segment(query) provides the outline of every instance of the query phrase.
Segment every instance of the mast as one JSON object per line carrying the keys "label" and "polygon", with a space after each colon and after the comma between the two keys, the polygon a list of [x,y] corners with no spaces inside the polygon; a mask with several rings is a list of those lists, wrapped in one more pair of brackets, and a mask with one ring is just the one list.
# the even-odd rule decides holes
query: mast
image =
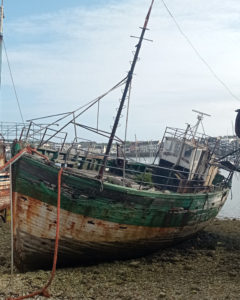
{"label": "mast", "polygon": [[144,39],[145,32],[147,29],[147,27],[151,12],[154,1],[155,0],[152,0],[146,17],[145,20],[143,27],[141,27],[142,31],[139,40],[138,44],[136,46],[136,51],[134,55],[133,61],[129,70],[126,83],[120,103],[114,123],[113,127],[107,146],[102,165],[99,172],[98,177],[100,179],[102,179],[103,175],[107,162],[107,161],[111,148],[115,135],[118,125],[119,121],[122,111],[127,95],[132,79],[132,78],[136,64],[142,44],[142,42]]}
{"label": "mast", "polygon": [[[4,18],[3,9],[3,0],[1,1],[0,14],[0,88],[1,86],[1,79],[2,61],[2,53],[3,35],[3,16]],[[2,166],[4,165],[6,161],[5,150],[4,139],[2,135],[3,140],[0,140],[0,166]]]}
{"label": "mast", "polygon": [[1,0],[0,15],[0,87],[1,85],[1,79],[2,63],[2,56],[3,40],[3,23],[4,13],[3,4],[3,0]]}

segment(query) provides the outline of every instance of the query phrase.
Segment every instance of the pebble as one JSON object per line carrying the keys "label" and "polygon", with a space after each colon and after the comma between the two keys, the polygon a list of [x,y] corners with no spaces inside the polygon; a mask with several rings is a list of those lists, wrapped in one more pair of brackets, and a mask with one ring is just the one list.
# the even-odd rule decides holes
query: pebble
{"label": "pebble", "polygon": [[134,267],[139,267],[141,263],[140,261],[131,261],[129,264],[129,266]]}
{"label": "pebble", "polygon": [[166,297],[167,296],[165,292],[160,292],[159,297],[157,298],[161,299]]}
{"label": "pebble", "polygon": [[231,271],[227,273],[230,275],[228,276],[232,277],[236,277],[238,273],[235,271]]}

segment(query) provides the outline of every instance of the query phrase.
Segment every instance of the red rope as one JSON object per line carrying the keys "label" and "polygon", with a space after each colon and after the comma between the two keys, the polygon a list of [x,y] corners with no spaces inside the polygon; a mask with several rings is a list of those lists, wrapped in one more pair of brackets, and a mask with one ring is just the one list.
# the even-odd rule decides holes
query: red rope
{"label": "red rope", "polygon": [[5,162],[4,166],[0,167],[0,171],[5,169],[6,168],[21,156],[25,153],[29,151],[28,148],[25,148],[23,149],[12,158],[6,163]]}
{"label": "red rope", "polygon": [[63,171],[63,168],[61,168],[58,173],[58,189],[57,208],[57,215],[56,232],[55,245],[53,263],[52,271],[49,280],[45,286],[41,289],[30,294],[24,296],[20,296],[16,298],[6,298],[6,300],[20,300],[30,298],[39,295],[49,298],[50,296],[49,291],[48,293],[47,289],[51,284],[54,278],[56,270],[57,259],[58,255],[59,236],[60,226],[60,212],[61,192],[61,179]]}
{"label": "red rope", "polygon": [[29,153],[35,153],[39,156],[47,160],[48,162],[49,160],[49,158],[36,150],[37,149],[32,148],[29,146],[27,146],[27,148],[29,151]]}
{"label": "red rope", "polygon": [[6,163],[5,162],[4,166],[0,167],[0,171],[6,169],[9,165],[14,163],[17,160],[25,153],[31,153],[29,154],[35,153],[39,156],[40,156],[49,161],[49,158],[46,156],[40,153],[35,149],[30,147],[31,146],[27,146],[27,147],[23,149],[13,157]]}

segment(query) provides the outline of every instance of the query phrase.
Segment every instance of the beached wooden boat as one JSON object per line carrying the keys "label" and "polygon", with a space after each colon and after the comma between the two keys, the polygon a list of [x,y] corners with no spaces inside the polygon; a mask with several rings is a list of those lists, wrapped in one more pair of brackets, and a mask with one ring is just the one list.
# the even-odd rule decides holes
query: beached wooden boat
{"label": "beached wooden boat", "polygon": [[[0,215],[5,222],[6,220],[6,212],[10,207],[10,183],[9,172],[7,171],[4,171],[0,172]],[[5,151],[5,146],[4,142],[0,141],[0,167],[1,167],[5,164],[6,160]]]}
{"label": "beached wooden boat", "polygon": [[[126,79],[126,84],[104,157],[96,159],[78,161],[79,157],[73,159],[72,162],[59,160],[58,153],[52,152],[50,162],[35,154],[25,154],[13,165],[13,216],[14,258],[16,266],[21,270],[50,267],[52,260],[56,231],[58,176],[60,165],[64,168],[62,177],[61,192],[60,233],[58,263],[62,265],[74,264],[87,261],[106,260],[111,258],[132,257],[153,251],[170,244],[175,243],[192,235],[203,228],[214,219],[226,201],[231,182],[231,175],[227,179],[218,174],[218,165],[214,163],[212,159],[205,160],[206,155],[202,155],[204,162],[200,157],[196,160],[197,153],[211,153],[207,149],[194,146],[192,160],[189,164],[189,170],[185,167],[181,169],[181,157],[171,165],[167,173],[167,179],[173,180],[174,184],[161,178],[166,178],[165,166],[158,165],[132,164],[125,162],[118,167],[109,159],[109,154],[115,135],[122,109],[128,92],[135,66],[147,26],[153,4],[153,0],[148,12],[136,50],[131,68]],[[186,143],[186,136],[183,136],[179,146],[182,150],[178,152],[182,154]],[[71,124],[77,125],[75,114]],[[18,142],[14,147],[20,148]],[[191,142],[197,144],[193,138]],[[162,168],[162,172],[157,171]]]}
{"label": "beached wooden boat", "polygon": [[10,185],[9,172],[0,172],[0,211],[4,210],[10,207]]}
{"label": "beached wooden boat", "polygon": [[[64,264],[81,262],[120,257],[128,257],[146,253],[188,237],[203,228],[214,219],[225,202],[230,188],[224,185],[213,188],[213,192],[183,193],[172,193],[131,188],[102,181],[93,177],[91,178],[83,172],[70,169],[65,169],[62,178],[59,256],[59,263]],[[14,241],[15,263],[21,269],[27,269],[50,266],[54,247],[56,227],[57,183],[58,167],[34,156],[26,154],[14,165],[13,192]]]}
{"label": "beached wooden boat", "polygon": [[[16,136],[20,135],[21,130],[23,130],[24,126],[23,124],[19,123],[13,123],[9,122],[5,123],[6,122],[1,122],[0,125],[0,167],[1,169],[10,158],[11,156],[10,150],[10,146],[13,141],[16,137]],[[9,168],[5,169],[0,171],[0,218],[1,216],[4,221],[6,221],[7,210],[10,209],[10,175]],[[8,139],[7,141],[5,138],[6,136]]]}
{"label": "beached wooden boat", "polygon": [[10,185],[9,172],[0,172],[0,211],[4,210],[10,207]]}

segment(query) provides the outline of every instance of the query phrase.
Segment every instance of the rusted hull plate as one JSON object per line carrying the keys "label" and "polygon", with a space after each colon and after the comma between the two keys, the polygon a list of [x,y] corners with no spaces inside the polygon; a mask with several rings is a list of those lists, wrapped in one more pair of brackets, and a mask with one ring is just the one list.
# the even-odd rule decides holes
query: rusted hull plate
{"label": "rusted hull plate", "polygon": [[[193,226],[175,227],[163,227],[165,228],[128,225],[105,221],[73,213],[65,210],[61,210],[61,215],[59,251],[59,263],[63,265],[103,259],[137,256],[143,254],[153,251],[170,244],[186,238],[205,227],[211,220],[198,223]],[[19,269],[23,270],[48,267],[51,265],[56,233],[56,207],[42,202],[38,200],[15,192],[13,196],[14,230],[14,247],[15,263]]]}

